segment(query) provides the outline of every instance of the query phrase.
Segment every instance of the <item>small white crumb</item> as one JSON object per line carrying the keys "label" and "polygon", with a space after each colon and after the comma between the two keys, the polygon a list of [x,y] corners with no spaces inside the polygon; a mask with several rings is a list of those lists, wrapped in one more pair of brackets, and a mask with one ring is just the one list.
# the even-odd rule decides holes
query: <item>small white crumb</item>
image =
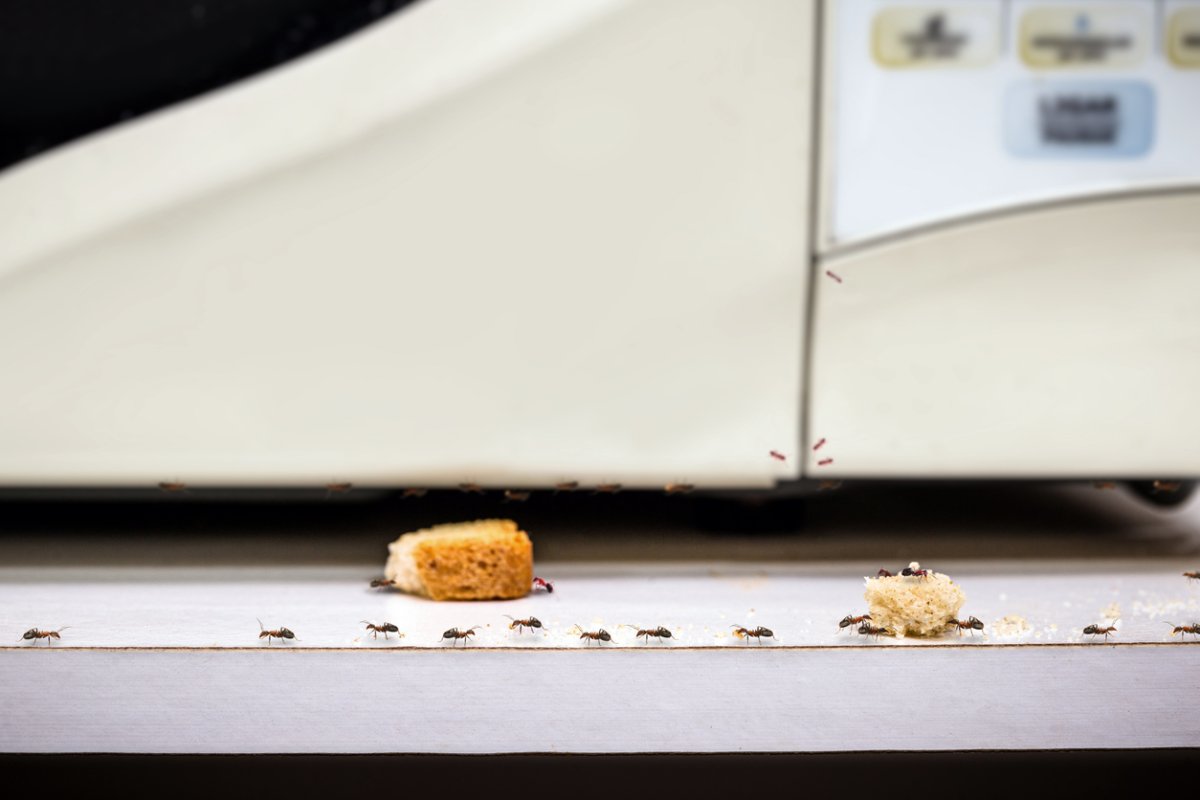
{"label": "small white crumb", "polygon": [[1010,614],[1003,617],[992,624],[991,628],[993,633],[998,636],[1005,637],[1018,636],[1027,633],[1031,630],[1031,626],[1024,617],[1014,614]]}
{"label": "small white crumb", "polygon": [[1103,618],[1110,620],[1119,620],[1121,617],[1121,610],[1119,604],[1115,602],[1112,602],[1102,609],[1100,613]]}

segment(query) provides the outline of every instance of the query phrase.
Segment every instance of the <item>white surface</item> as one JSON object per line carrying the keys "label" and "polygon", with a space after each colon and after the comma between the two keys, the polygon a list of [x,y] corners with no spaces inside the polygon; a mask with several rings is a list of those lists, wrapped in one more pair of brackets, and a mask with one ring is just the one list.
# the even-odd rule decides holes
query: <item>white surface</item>
{"label": "white surface", "polygon": [[799,468],[769,459],[768,449],[794,452],[798,442],[806,276],[813,5],[782,0],[676,0],[656,3],[441,0],[420,4],[314,56],[40,157],[0,176],[0,216],[8,222],[0,257],[0,372],[5,400],[0,420],[0,485],[324,485],[549,485],[564,480],[658,486],[671,482],[767,486]]}
{"label": "white surface", "polygon": [[[11,645],[0,650],[0,751],[213,752],[550,752],[933,749],[1194,746],[1200,739],[1200,720],[1178,709],[1178,692],[1200,668],[1200,647],[1171,636],[1164,619],[1179,623],[1200,617],[1200,586],[1178,575],[1190,562],[1141,562],[1136,570],[1107,566],[991,564],[986,571],[944,564],[968,594],[964,612],[991,622],[1005,614],[1023,614],[1033,626],[1028,635],[1004,639],[990,635],[904,643],[835,632],[841,615],[862,610],[862,563],[816,567],[539,564],[539,573],[556,580],[556,593],[505,603],[437,603],[365,588],[366,575],[346,570],[195,570],[7,569],[0,573],[2,624],[15,640],[28,626],[72,625],[56,645]],[[1102,620],[1115,602],[1122,612],[1119,635],[1108,643],[1081,643],[1080,628]],[[675,645],[635,644],[624,623],[671,626],[679,636]],[[734,622],[773,627],[779,640],[771,645],[740,644],[726,633]],[[294,629],[301,644],[259,644],[255,617]],[[366,639],[358,620],[393,621],[408,635],[398,642]],[[572,624],[608,627],[620,646],[589,646],[567,631]],[[442,629],[485,625],[470,647],[436,646]],[[503,614],[538,616],[547,626],[545,634],[509,634]],[[53,687],[54,704],[28,703],[33,687]],[[880,724],[892,714],[903,715],[903,724]]]}
{"label": "white surface", "polygon": [[[1156,3],[1101,1],[1054,3],[1037,0],[958,0],[952,3],[916,3],[894,0],[864,0],[830,3],[832,48],[827,79],[827,153],[833,160],[826,173],[829,197],[822,246],[834,247],[944,221],[1043,201],[1200,183],[1200,150],[1194,143],[1200,125],[1200,73],[1170,64],[1162,45],[1166,33],[1160,24],[1176,9],[1200,7],[1194,0],[1166,3],[1164,15],[1156,14]],[[1017,158],[1005,147],[1005,94],[1021,84],[1083,80],[1104,82],[1134,80],[1153,87],[1157,107],[1151,151],[1139,158]],[[1036,70],[1023,63],[1019,50],[1019,26],[1026,11],[1044,8],[1122,10],[1141,19],[1149,36],[1140,44],[1144,57],[1129,67]],[[998,57],[983,65],[888,69],[873,61],[871,51],[872,21],[880,11],[903,7],[980,11],[993,16],[1001,45]]]}
{"label": "white surface", "polygon": [[[843,280],[818,280],[810,373],[809,436],[828,439],[820,451],[807,450],[807,471],[832,478],[852,476],[1158,478],[1200,475],[1200,415],[1200,331],[1194,298],[1200,295],[1200,192],[1096,202],[976,221],[826,260],[821,264]],[[817,467],[821,458],[834,458],[833,464]]]}

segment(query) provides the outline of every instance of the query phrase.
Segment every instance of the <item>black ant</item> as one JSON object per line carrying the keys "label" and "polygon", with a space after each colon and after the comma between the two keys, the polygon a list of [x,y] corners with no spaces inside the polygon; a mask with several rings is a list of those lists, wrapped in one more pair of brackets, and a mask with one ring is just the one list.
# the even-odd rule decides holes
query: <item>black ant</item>
{"label": "black ant", "polygon": [[273,638],[279,638],[282,640],[289,640],[296,639],[294,632],[284,626],[278,629],[270,630],[265,629],[260,620],[258,620],[260,627],[260,640],[267,637],[269,646]]}
{"label": "black ant", "polygon": [[880,569],[877,573],[876,578],[894,577],[894,574],[889,571],[885,569]]}
{"label": "black ant", "polygon": [[984,623],[972,615],[965,621],[961,621],[955,618],[948,620],[947,625],[956,627],[960,637],[964,630],[970,631],[972,636],[975,630],[984,630]]}
{"label": "black ant", "polygon": [[451,628],[443,633],[441,640],[452,639],[452,646],[456,645],[458,640],[463,640],[465,645],[467,644],[469,637],[472,637],[479,626],[463,631],[456,628]]}
{"label": "black ant", "polygon": [[587,640],[590,642],[612,642],[612,637],[604,628],[594,632],[584,631],[576,624],[575,629],[579,631],[581,640]]}
{"label": "black ant", "polygon": [[925,579],[927,579],[930,574],[928,570],[922,569],[915,569],[908,566],[901,570],[900,576],[909,577],[919,577]]}
{"label": "black ant", "polygon": [[736,638],[743,639],[754,638],[760,645],[763,638],[775,638],[773,631],[764,627],[747,628],[739,625],[732,625],[733,630],[732,633]]}
{"label": "black ant", "polygon": [[36,640],[45,639],[49,647],[52,639],[61,639],[60,633],[71,626],[63,626],[57,630],[51,631],[48,630],[44,631],[37,628],[32,628],[26,631],[22,636],[22,640]]}
{"label": "black ant", "polygon": [[1184,635],[1190,634],[1200,636],[1200,623],[1193,622],[1192,624],[1176,626],[1174,623],[1166,622],[1166,624],[1173,627],[1171,635],[1181,634]]}
{"label": "black ant", "polygon": [[385,588],[395,586],[395,581],[391,579],[381,578],[371,580],[370,585],[371,588]]}
{"label": "black ant", "polygon": [[543,628],[542,622],[535,617],[530,617],[526,619],[517,619],[505,614],[505,616],[511,620],[509,627],[510,631],[516,629],[519,633],[523,633],[523,629],[527,627],[531,629],[538,629]]}
{"label": "black ant", "polygon": [[1191,571],[1189,572],[1183,572],[1182,575],[1186,578],[1193,580],[1200,580],[1200,571]]}
{"label": "black ant", "polygon": [[644,629],[639,628],[633,625],[624,625],[636,630],[635,638],[643,638],[648,643],[650,637],[656,637],[660,642],[664,639],[674,638],[672,632],[664,626],[658,626],[654,628]]}
{"label": "black ant", "polygon": [[859,616],[848,615],[838,622],[839,632],[843,629],[871,620],[870,614],[864,614]]}
{"label": "black ant", "polygon": [[548,593],[553,593],[554,589],[554,585],[551,581],[534,576],[532,584],[532,590],[541,589]]}
{"label": "black ant", "polygon": [[1087,635],[1098,636],[1103,635],[1107,641],[1108,636],[1117,632],[1117,628],[1115,625],[1105,627],[1093,624],[1086,627],[1082,630],[1083,635]]}
{"label": "black ant", "polygon": [[858,629],[858,633],[862,635],[872,636],[877,640],[882,635],[889,635],[890,631],[883,627],[875,626],[869,623],[863,623]]}
{"label": "black ant", "polygon": [[399,632],[398,627],[391,623],[387,622],[377,625],[365,620],[360,620],[366,625],[366,629],[372,632],[372,637],[377,639],[378,632],[383,632],[387,640],[389,632],[396,632],[401,639],[405,635]]}

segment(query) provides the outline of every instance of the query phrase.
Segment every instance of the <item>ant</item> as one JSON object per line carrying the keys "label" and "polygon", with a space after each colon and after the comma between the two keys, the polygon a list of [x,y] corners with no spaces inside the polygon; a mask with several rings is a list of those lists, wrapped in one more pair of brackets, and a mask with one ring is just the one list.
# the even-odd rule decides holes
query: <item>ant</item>
{"label": "ant", "polygon": [[764,637],[771,638],[775,638],[773,631],[762,626],[751,629],[738,625],[732,625],[733,630],[732,633],[737,638],[742,639],[755,638],[760,645]]}
{"label": "ant", "polygon": [[32,628],[26,631],[22,636],[22,640],[34,640],[45,639],[49,647],[52,639],[61,639],[60,633],[71,626],[62,626],[58,630],[50,631],[48,630],[44,631],[37,628]]}
{"label": "ant", "polygon": [[504,502],[526,502],[532,494],[528,491],[504,490]]}
{"label": "ant", "polygon": [[554,491],[555,493],[562,492],[572,492],[578,489],[579,485],[578,481],[565,481],[555,484]]}
{"label": "ant", "polygon": [[541,589],[548,593],[553,593],[554,589],[554,585],[551,581],[534,576],[532,584],[532,590]]}
{"label": "ant", "polygon": [[297,639],[293,631],[283,626],[278,629],[270,630],[265,629],[260,620],[258,620],[260,627],[260,640],[267,637],[269,646],[273,638],[279,638],[283,640]]}
{"label": "ant", "polygon": [[187,486],[184,482],[172,481],[170,482],[159,482],[157,486],[162,492],[169,493],[187,493]]}
{"label": "ant", "polygon": [[925,579],[929,578],[929,571],[924,569],[905,567],[900,574],[901,576],[910,577],[919,577]]}
{"label": "ant", "polygon": [[441,640],[452,639],[452,646],[456,645],[458,640],[463,640],[465,645],[467,644],[469,637],[472,637],[479,626],[463,631],[456,628],[451,628],[443,633]]}
{"label": "ant", "polygon": [[324,485],[328,496],[334,494],[342,494],[350,492],[353,487],[353,484],[349,482],[334,482]]}
{"label": "ant", "polygon": [[826,438],[821,438],[813,445],[812,450],[816,451],[826,444],[827,440]]}
{"label": "ant", "polygon": [[890,635],[890,631],[883,627],[878,627],[868,623],[863,623],[858,629],[858,634],[873,636],[877,641],[880,635]]}
{"label": "ant", "polygon": [[695,488],[693,484],[681,483],[668,483],[664,488],[665,494],[670,495],[690,493]]}
{"label": "ant", "polygon": [[656,637],[660,642],[664,639],[674,638],[672,632],[664,626],[658,626],[654,628],[644,629],[639,628],[633,625],[624,625],[636,630],[635,638],[644,638],[647,643],[650,637]]}
{"label": "ant", "polygon": [[1200,636],[1200,623],[1193,622],[1192,624],[1176,626],[1174,623],[1166,622],[1166,624],[1173,627],[1171,635],[1181,634],[1184,635],[1190,634]]}
{"label": "ant", "polygon": [[470,494],[484,494],[483,488],[480,484],[470,482],[458,484],[460,491]]}
{"label": "ant", "polygon": [[583,631],[577,624],[574,629],[579,631],[581,640],[586,640],[598,642],[612,642],[612,637],[604,628],[593,632]]}
{"label": "ant", "polygon": [[838,622],[839,632],[843,629],[856,625],[859,625],[865,621],[871,620],[870,614],[864,614],[859,616],[848,615]]}
{"label": "ant", "polygon": [[770,450],[769,453],[770,457],[778,461],[785,462],[787,459],[786,455],[776,450]]}
{"label": "ant", "polygon": [[401,495],[402,499],[407,498],[419,498],[424,496],[427,494],[427,490],[422,488],[407,488],[403,490]]}
{"label": "ant", "polygon": [[955,618],[948,620],[947,625],[956,627],[960,637],[964,630],[970,631],[972,637],[975,630],[984,630],[984,623],[972,615],[965,621],[961,621]]}
{"label": "ant", "polygon": [[1176,493],[1181,487],[1181,481],[1155,480],[1153,483],[1153,493]]}
{"label": "ant", "polygon": [[834,480],[820,480],[817,488],[819,492],[837,490],[842,486],[842,481]]}
{"label": "ant", "polygon": [[538,629],[543,628],[542,622],[535,617],[530,617],[526,619],[517,619],[505,614],[505,616],[511,620],[509,627],[510,631],[516,629],[519,633],[523,633],[523,629],[527,627],[531,629]]}
{"label": "ant", "polygon": [[367,630],[371,631],[373,638],[377,638],[378,632],[383,632],[387,640],[389,632],[396,632],[401,639],[405,635],[400,633],[397,626],[388,622],[384,622],[378,625],[370,623],[366,620],[361,620],[366,626]]}
{"label": "ant", "polygon": [[876,578],[895,577],[895,575],[889,571],[881,568],[877,573]]}
{"label": "ant", "polygon": [[1096,636],[1103,635],[1107,641],[1108,636],[1117,632],[1117,628],[1115,625],[1105,627],[1093,624],[1086,627],[1082,631],[1083,635],[1089,635]]}
{"label": "ant", "polygon": [[622,485],[618,483],[603,483],[595,486],[594,489],[593,494],[613,494],[617,493],[622,489]]}
{"label": "ant", "polygon": [[817,461],[817,466],[827,466],[835,462],[833,458],[825,458]]}
{"label": "ant", "polygon": [[1183,572],[1182,575],[1186,578],[1193,580],[1200,580],[1200,571],[1191,571],[1189,572]]}
{"label": "ant", "polygon": [[385,588],[395,586],[395,581],[391,579],[381,578],[371,580],[370,585],[371,588]]}

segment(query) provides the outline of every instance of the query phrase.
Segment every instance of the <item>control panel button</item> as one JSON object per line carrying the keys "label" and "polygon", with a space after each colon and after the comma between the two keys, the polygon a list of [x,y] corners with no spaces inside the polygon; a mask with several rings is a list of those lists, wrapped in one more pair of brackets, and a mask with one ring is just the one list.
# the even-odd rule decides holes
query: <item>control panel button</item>
{"label": "control panel button", "polygon": [[987,7],[971,8],[929,6],[884,9],[875,16],[872,28],[872,54],[877,64],[889,68],[940,67],[975,67],[984,65],[996,59],[1000,40],[999,18],[995,10]]}
{"label": "control panel button", "polygon": [[1072,7],[1031,9],[1022,16],[1020,27],[1020,50],[1023,61],[1030,67],[1042,69],[1102,67],[1127,67],[1139,63],[1145,55],[1149,27],[1148,8],[1147,4],[1124,4],[1113,7]]}
{"label": "control panel button", "polygon": [[1170,61],[1177,67],[1196,69],[1200,67],[1200,8],[1180,9],[1171,16],[1167,29],[1167,50]]}
{"label": "control panel button", "polygon": [[1137,81],[1028,81],[1012,86],[1005,97],[1005,141],[1010,154],[1027,158],[1133,158],[1145,155],[1153,146],[1155,123],[1155,95],[1150,84]]}

